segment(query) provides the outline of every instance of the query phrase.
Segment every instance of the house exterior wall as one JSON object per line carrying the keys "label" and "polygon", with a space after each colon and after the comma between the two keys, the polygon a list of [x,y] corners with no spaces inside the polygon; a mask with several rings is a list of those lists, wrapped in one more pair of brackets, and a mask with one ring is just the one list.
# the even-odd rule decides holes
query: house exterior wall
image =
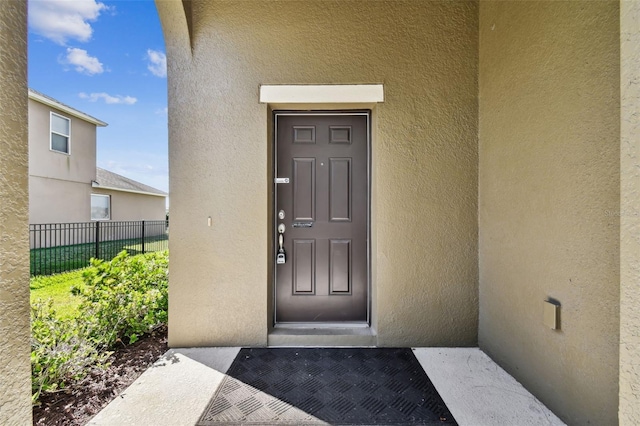
{"label": "house exterior wall", "polygon": [[[479,227],[480,305],[479,346],[569,424],[617,424],[620,279],[619,271],[620,221],[618,213],[620,202],[620,81],[619,4],[615,2],[480,2]],[[543,301],[549,297],[561,303],[561,330],[554,331],[543,325]]]}
{"label": "house exterior wall", "polygon": [[[91,181],[96,179],[96,125],[77,118],[29,98],[29,162],[30,184],[30,223],[48,223],[90,221],[90,203]],[[50,111],[71,119],[70,155],[50,150]]]}
{"label": "house exterior wall", "polygon": [[110,190],[97,188],[92,188],[92,193],[99,194],[110,195],[111,201],[111,221],[161,220],[166,220],[166,197],[154,196],[121,191]]}
{"label": "house exterior wall", "polygon": [[27,3],[19,1],[1,1],[0,6],[0,92],[0,179],[0,379],[0,425],[30,425],[32,421],[30,373],[29,270],[29,259],[27,226],[28,222],[28,185],[27,88],[26,80],[27,70]]}
{"label": "house exterior wall", "polygon": [[476,2],[356,1],[281,1],[195,1],[189,2],[194,15],[186,19],[181,2],[156,1],[164,29],[168,57],[171,217],[172,238],[170,242],[172,268],[170,288],[169,339],[170,346],[227,345],[265,345],[271,320],[271,250],[270,197],[272,174],[269,106],[257,103],[260,84],[303,84],[384,83],[385,102],[375,107],[373,128],[372,201],[373,322],[379,346],[412,345],[468,346],[477,344],[477,53],[478,8]]}
{"label": "house exterior wall", "polygon": [[29,223],[34,224],[85,222],[91,221],[90,210],[90,202],[91,186],[90,182],[82,182],[30,176],[29,181],[30,200],[29,217]]}
{"label": "house exterior wall", "polygon": [[620,223],[621,247],[620,338],[620,384],[619,421],[621,425],[640,425],[640,256],[640,118],[637,113],[640,109],[640,15],[640,1],[622,1],[620,5],[621,35],[620,43],[621,65],[621,141],[621,184]]}
{"label": "house exterior wall", "polygon": [[[89,183],[96,178],[96,125],[77,118],[59,110],[29,99],[29,158],[30,174],[36,176],[85,183]],[[55,113],[71,120],[70,151],[69,155],[50,150],[50,111]]]}

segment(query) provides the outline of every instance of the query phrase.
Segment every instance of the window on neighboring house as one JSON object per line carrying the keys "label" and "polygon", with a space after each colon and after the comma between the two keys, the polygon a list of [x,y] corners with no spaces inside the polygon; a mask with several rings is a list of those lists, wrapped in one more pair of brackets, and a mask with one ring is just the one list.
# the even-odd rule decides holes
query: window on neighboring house
{"label": "window on neighboring house", "polygon": [[67,154],[70,154],[70,120],[67,118],[51,112],[51,118],[50,123],[51,135],[50,146],[51,150]]}
{"label": "window on neighboring house", "polygon": [[110,195],[92,194],[91,197],[91,220],[110,220]]}

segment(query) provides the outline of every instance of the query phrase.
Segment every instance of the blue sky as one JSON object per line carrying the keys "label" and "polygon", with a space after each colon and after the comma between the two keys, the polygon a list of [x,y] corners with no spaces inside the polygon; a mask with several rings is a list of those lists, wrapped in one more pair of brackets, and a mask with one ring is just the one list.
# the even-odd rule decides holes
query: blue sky
{"label": "blue sky", "polygon": [[109,127],[97,128],[97,161],[99,166],[162,190],[168,191],[166,61],[163,36],[154,0],[29,0],[28,79],[30,87],[77,109],[108,123]]}

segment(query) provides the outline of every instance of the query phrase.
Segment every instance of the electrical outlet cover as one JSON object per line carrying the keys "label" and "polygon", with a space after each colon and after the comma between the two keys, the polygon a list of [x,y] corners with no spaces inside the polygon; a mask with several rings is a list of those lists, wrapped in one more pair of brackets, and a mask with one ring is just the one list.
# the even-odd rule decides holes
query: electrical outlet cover
{"label": "electrical outlet cover", "polygon": [[560,304],[555,303],[548,300],[544,300],[544,306],[543,321],[545,325],[554,330],[559,329],[559,320],[558,322]]}

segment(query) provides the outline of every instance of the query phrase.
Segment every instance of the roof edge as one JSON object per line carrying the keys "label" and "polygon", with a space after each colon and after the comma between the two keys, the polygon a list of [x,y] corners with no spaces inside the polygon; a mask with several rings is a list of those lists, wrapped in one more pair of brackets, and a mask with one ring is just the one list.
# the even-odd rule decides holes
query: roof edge
{"label": "roof edge", "polygon": [[94,188],[108,190],[112,190],[122,192],[126,192],[139,194],[155,196],[162,197],[166,197],[169,195],[166,193],[161,194],[149,192],[136,190],[126,189],[113,187],[100,185],[99,183],[92,182],[92,187]]}
{"label": "roof edge", "polygon": [[37,92],[32,89],[28,89],[28,97],[31,99],[41,103],[48,106],[53,107],[66,113],[81,119],[90,123],[94,124],[99,127],[105,127],[109,124],[98,119],[80,111],[59,102],[42,94]]}

